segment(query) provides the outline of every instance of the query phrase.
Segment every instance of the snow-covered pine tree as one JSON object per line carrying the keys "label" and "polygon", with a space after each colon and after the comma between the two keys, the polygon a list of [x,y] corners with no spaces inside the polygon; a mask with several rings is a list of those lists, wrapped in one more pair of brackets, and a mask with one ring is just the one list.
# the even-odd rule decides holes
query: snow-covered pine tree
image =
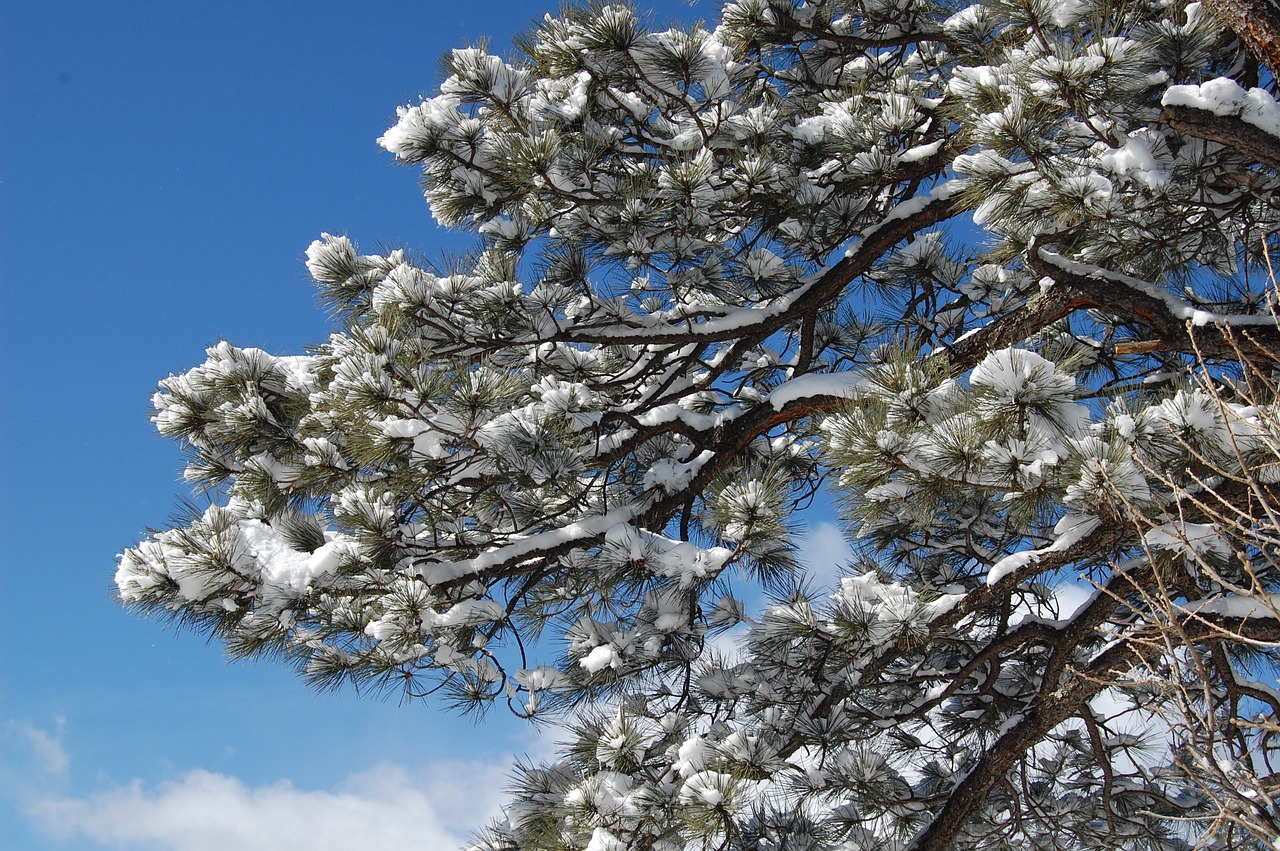
{"label": "snow-covered pine tree", "polygon": [[[325,235],[307,250],[307,268],[340,324],[307,356],[277,357],[220,343],[201,366],[161,382],[153,422],[191,451],[187,478],[212,504],[123,553],[115,580],[125,605],[200,626],[238,656],[278,656],[315,685],[387,688],[480,710],[498,701],[531,718],[567,713],[575,733],[555,765],[519,767],[506,817],[476,840],[485,849],[666,849],[1223,848],[1275,841],[1277,512],[1277,329],[1265,264],[1279,221],[1280,118],[1270,0],[988,0],[975,6],[928,0],[734,0],[715,25],[659,31],[625,4],[571,8],[534,26],[507,59],[475,48],[454,51],[438,96],[403,108],[381,145],[420,170],[437,220],[478,234],[478,252],[448,271],[403,253],[361,254],[348,237]],[[836,491],[859,548],[837,589],[806,586],[795,565],[796,512]],[[749,604],[758,585],[776,595],[761,611]]]}

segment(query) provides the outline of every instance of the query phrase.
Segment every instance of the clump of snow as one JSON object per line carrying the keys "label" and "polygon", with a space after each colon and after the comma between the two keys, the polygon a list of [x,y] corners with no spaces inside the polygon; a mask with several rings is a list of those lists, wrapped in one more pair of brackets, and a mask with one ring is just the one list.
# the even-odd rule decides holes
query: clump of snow
{"label": "clump of snow", "polygon": [[853,615],[864,627],[866,639],[871,645],[879,645],[907,632],[922,632],[933,619],[951,610],[963,596],[962,594],[945,594],[926,601],[916,589],[894,582],[886,582],[873,571],[854,577],[841,578],[839,589],[831,597],[845,612]]}
{"label": "clump of snow", "polygon": [[696,773],[688,778],[682,786],[679,795],[682,803],[698,803],[711,808],[718,808],[726,806],[735,784],[733,776],[707,770]]}
{"label": "clump of snow", "polygon": [[691,462],[679,462],[672,458],[662,458],[655,461],[645,473],[643,483],[646,490],[657,488],[669,493],[675,493],[687,486],[706,459],[700,457]]}
{"label": "clump of snow", "polygon": [[596,647],[579,660],[579,665],[590,674],[595,674],[607,668],[616,668],[621,664],[621,660],[615,648],[605,643]]}
{"label": "clump of snow", "polygon": [[567,675],[554,667],[543,665],[533,669],[520,669],[515,672],[515,680],[530,691],[535,692],[543,690],[556,690],[568,687],[570,683]]}
{"label": "clump of snow", "polygon": [[1194,434],[1197,441],[1204,441],[1226,450],[1231,450],[1229,430],[1223,417],[1220,402],[1198,388],[1192,391],[1180,390],[1171,398],[1165,399],[1149,410],[1149,414],[1154,420],[1162,422],[1179,436],[1187,437]]}
{"label": "clump of snow", "polygon": [[988,354],[971,373],[970,383],[984,392],[978,409],[985,417],[1013,411],[1040,422],[1046,432],[1070,435],[1082,433],[1090,420],[1088,409],[1075,402],[1075,382],[1072,376],[1058,370],[1056,365],[1039,355],[1023,349],[1009,348]]}
{"label": "clump of snow", "polygon": [[688,778],[705,768],[712,755],[712,749],[703,737],[694,735],[682,743],[677,750],[677,756],[672,766],[682,778]]}
{"label": "clump of snow", "polygon": [[448,94],[426,100],[415,106],[402,106],[397,109],[398,118],[397,123],[387,130],[377,141],[379,145],[403,161],[416,162],[421,160],[423,150],[428,148],[431,138],[458,120],[460,100],[454,95]]}
{"label": "clump of snow", "polygon": [[1231,554],[1231,549],[1214,525],[1173,522],[1150,530],[1144,534],[1144,542],[1152,548],[1227,559]]}
{"label": "clump of snow", "polygon": [[809,373],[784,381],[769,394],[768,400],[775,410],[781,410],[788,404],[796,400],[822,396],[830,396],[840,398],[851,398],[866,383],[856,373],[845,372],[843,373]]}
{"label": "clump of snow", "polygon": [[978,26],[989,13],[982,4],[974,4],[961,9],[945,20],[942,24],[943,31],[953,33]]}
{"label": "clump of snow", "polygon": [[348,237],[323,233],[321,239],[314,240],[305,251],[306,267],[313,280],[323,283],[329,283],[343,280],[349,272],[357,268],[358,258],[355,246]]}
{"label": "clump of snow", "polygon": [[458,602],[442,613],[426,612],[421,620],[424,627],[429,628],[440,626],[447,627],[483,624],[503,620],[506,612],[501,605],[494,600],[484,599],[466,599]]}
{"label": "clump of snow", "polygon": [[1150,140],[1140,135],[1135,134],[1127,139],[1124,145],[1117,149],[1110,149],[1099,157],[1100,164],[1117,174],[1127,176],[1152,189],[1158,189],[1168,184],[1171,176],[1170,170],[1157,159]]}
{"label": "clump of snow", "polygon": [[1280,610],[1280,594],[1270,594],[1263,596],[1230,595],[1197,602],[1183,607],[1189,611],[1204,615],[1215,615],[1231,618],[1251,619],[1266,618],[1276,619]]}
{"label": "clump of snow", "polygon": [[1176,85],[1169,88],[1162,97],[1162,104],[1167,107],[1181,106],[1205,110],[1222,117],[1235,117],[1273,136],[1280,137],[1280,105],[1266,90],[1255,87],[1246,91],[1232,79],[1220,77],[1198,85]]}
{"label": "clump of snow", "polygon": [[1100,520],[1096,517],[1073,512],[1063,517],[1055,526],[1054,533],[1056,537],[1052,544],[1042,548],[1013,553],[997,561],[988,571],[985,583],[989,586],[995,585],[1006,577],[1029,565],[1037,563],[1046,554],[1063,552],[1083,540],[1100,526]]}
{"label": "clump of snow", "polygon": [[626,851],[627,845],[603,827],[594,827],[590,841],[583,851]]}
{"label": "clump of snow", "polygon": [[1080,461],[1078,478],[1066,488],[1064,503],[1077,513],[1091,516],[1107,507],[1115,511],[1118,505],[1127,511],[1130,505],[1148,503],[1151,498],[1150,485],[1143,471],[1126,452],[1092,435],[1073,442],[1073,448]]}
{"label": "clump of snow", "polygon": [[681,588],[689,588],[705,578],[720,573],[733,551],[723,547],[703,548],[688,542],[674,540],[637,528],[629,523],[616,523],[607,530],[605,540],[607,550],[612,557],[635,564],[643,564],[652,574],[677,579]]}
{"label": "clump of snow", "polygon": [[[636,816],[640,812],[634,799],[636,783],[632,776],[614,771],[600,771],[564,795],[564,803],[571,807],[586,807],[598,813],[618,817]],[[624,851],[625,846],[599,845],[600,851]]]}
{"label": "clump of snow", "polygon": [[916,146],[905,151],[899,156],[899,161],[905,163],[914,162],[927,159],[935,155],[942,149],[945,139],[940,139],[933,142]]}
{"label": "clump of snow", "polygon": [[401,418],[389,418],[375,425],[388,437],[395,438],[408,439],[412,441],[414,454],[430,459],[448,458],[449,452],[445,444],[449,440],[448,436],[432,429],[430,425],[420,420]]}
{"label": "clump of snow", "polygon": [[1091,11],[1092,3],[1088,0],[1057,0],[1050,6],[1052,20],[1056,26],[1065,28],[1084,18]]}
{"label": "clump of snow", "polygon": [[285,536],[272,527],[257,519],[248,519],[238,522],[239,553],[254,564],[262,577],[264,598],[283,594],[293,596],[304,593],[312,582],[333,572],[339,567],[350,546],[349,542],[338,540],[330,541],[310,553],[296,550]]}

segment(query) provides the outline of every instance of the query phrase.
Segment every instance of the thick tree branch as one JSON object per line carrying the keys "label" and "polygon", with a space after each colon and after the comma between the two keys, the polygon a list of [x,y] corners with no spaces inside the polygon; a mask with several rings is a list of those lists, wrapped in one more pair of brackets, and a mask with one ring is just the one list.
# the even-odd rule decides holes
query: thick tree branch
{"label": "thick tree branch", "polygon": [[956,374],[975,367],[987,354],[1023,341],[1076,310],[1089,305],[1060,288],[1039,294],[1023,305],[1001,316],[987,325],[962,338],[935,355],[945,359]]}
{"label": "thick tree branch", "polygon": [[1049,249],[1048,240],[1036,239],[1028,253],[1028,264],[1039,276],[1051,278],[1062,291],[1058,302],[1080,308],[1096,308],[1116,317],[1148,328],[1159,342],[1159,350],[1178,352],[1196,356],[1238,359],[1243,355],[1274,353],[1280,346],[1280,331],[1273,316],[1265,315],[1219,315],[1194,308],[1154,284],[1099,267],[1071,260]]}
{"label": "thick tree branch", "polygon": [[812,313],[838,295],[855,279],[868,272],[885,253],[906,238],[963,212],[966,207],[949,192],[914,198],[899,204],[877,225],[868,229],[842,259],[790,294],[776,299],[769,305],[698,323],[683,321],[662,326],[639,329],[621,328],[612,320],[605,326],[572,326],[546,338],[543,342],[587,343],[601,345],[629,344],[640,345],[738,340],[738,346],[753,346],[773,333]]}
{"label": "thick tree branch", "polygon": [[[1164,654],[1170,631],[1156,623],[1114,642],[1080,670],[1074,670],[1060,686],[1046,674],[1040,695],[1021,719],[998,738],[951,794],[931,822],[919,832],[908,847],[911,851],[947,851],[986,800],[991,790],[1024,755],[1056,727],[1085,710],[1086,703],[1136,665],[1150,663]],[[1273,619],[1200,614],[1185,612],[1176,632],[1191,642],[1228,634],[1271,644],[1280,639],[1280,622]],[[1089,609],[1115,607],[1103,593],[1079,617],[1084,622],[1100,623],[1105,619],[1090,615]],[[1069,652],[1079,644],[1064,633],[1061,648]]]}
{"label": "thick tree branch", "polygon": [[1280,139],[1237,117],[1218,115],[1210,111],[1180,105],[1165,108],[1162,118],[1172,128],[1187,135],[1221,144],[1275,170],[1280,171]]}

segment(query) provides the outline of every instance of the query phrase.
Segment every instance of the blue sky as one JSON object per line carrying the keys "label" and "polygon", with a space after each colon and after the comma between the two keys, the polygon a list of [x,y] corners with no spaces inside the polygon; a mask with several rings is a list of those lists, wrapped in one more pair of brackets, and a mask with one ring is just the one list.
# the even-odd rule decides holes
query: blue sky
{"label": "blue sky", "polygon": [[[554,7],[553,0],[341,4],[324,2],[122,3],[0,0],[0,532],[0,843],[7,849],[348,849],[357,839],[376,847],[448,847],[500,800],[498,787],[511,753],[547,753],[547,738],[496,714],[482,726],[432,710],[346,694],[316,695],[278,666],[227,663],[216,644],[138,620],[113,604],[109,591],[114,554],[166,520],[181,493],[179,449],[155,435],[145,416],[156,380],[202,361],[202,349],[222,339],[288,354],[326,336],[328,325],[303,277],[302,252],[322,231],[346,232],[365,246],[405,244],[432,255],[450,239],[435,229],[410,169],[395,168],[374,141],[393,119],[395,107],[433,89],[442,53],[484,37],[499,48],[529,21]],[[716,3],[656,3],[661,18],[715,17]]]}

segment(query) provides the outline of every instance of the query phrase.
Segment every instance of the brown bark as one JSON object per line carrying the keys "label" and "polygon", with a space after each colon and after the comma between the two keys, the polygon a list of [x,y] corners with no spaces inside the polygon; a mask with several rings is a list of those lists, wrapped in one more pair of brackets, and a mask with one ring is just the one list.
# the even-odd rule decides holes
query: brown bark
{"label": "brown bark", "polygon": [[1280,139],[1236,117],[1220,116],[1209,111],[1185,106],[1174,106],[1164,109],[1163,119],[1169,126],[1183,134],[1218,143],[1230,148],[1265,166],[1280,171]]}
{"label": "brown bark", "polygon": [[954,372],[963,372],[975,366],[988,354],[1023,341],[1079,308],[1090,306],[1079,303],[1063,291],[1050,291],[1036,296],[1023,306],[1001,316],[989,324],[961,339],[939,353],[950,365]]}

